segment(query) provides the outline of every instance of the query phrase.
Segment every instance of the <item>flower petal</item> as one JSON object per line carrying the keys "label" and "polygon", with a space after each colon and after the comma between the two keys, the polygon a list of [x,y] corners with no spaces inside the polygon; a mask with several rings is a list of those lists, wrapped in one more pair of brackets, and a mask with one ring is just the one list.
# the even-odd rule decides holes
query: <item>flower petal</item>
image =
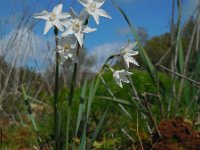
{"label": "flower petal", "polygon": [[129,67],[129,62],[124,55],[123,58],[127,67],[128,69]]}
{"label": "flower petal", "polygon": [[82,47],[83,43],[83,37],[85,35],[79,32],[78,33],[74,33],[74,34],[78,41],[81,47]]}
{"label": "flower petal", "polygon": [[44,30],[44,34],[43,32],[44,35],[48,32],[51,27],[53,27],[53,24],[51,22],[47,21],[46,22]]}
{"label": "flower petal", "polygon": [[96,3],[97,8],[99,8],[104,4],[105,0],[94,0]]}
{"label": "flower petal", "polygon": [[99,24],[99,14],[97,10],[95,12],[91,14],[93,17],[96,23]]}
{"label": "flower petal", "polygon": [[67,19],[62,21],[61,20],[62,25],[67,28],[69,28],[70,27],[72,23],[71,24],[71,19]]}
{"label": "flower petal", "polygon": [[132,57],[126,56],[124,56],[125,61],[130,62],[128,63],[133,63],[134,65],[139,66],[139,65],[136,60]]}
{"label": "flower petal", "polygon": [[119,79],[119,71],[116,71],[113,73],[113,77]]}
{"label": "flower petal", "polygon": [[53,8],[52,12],[53,12],[57,15],[61,14],[62,13],[62,9],[63,5],[61,4],[59,4]]}
{"label": "flower petal", "polygon": [[71,27],[69,28],[60,35],[63,37],[65,37],[69,35],[74,33],[74,32]]}
{"label": "flower petal", "polygon": [[64,19],[68,19],[66,18],[70,17],[69,13],[62,13],[58,16],[60,20],[61,18],[63,20]]}
{"label": "flower petal", "polygon": [[95,28],[91,28],[88,26],[84,26],[83,29],[83,31],[81,32],[88,33],[93,32],[98,30]]}
{"label": "flower petal", "polygon": [[137,46],[137,42],[132,43],[132,41],[129,46],[129,49],[132,49],[136,47]]}
{"label": "flower petal", "polygon": [[120,79],[116,79],[115,77],[115,81],[122,89],[123,87],[122,83]]}
{"label": "flower petal", "polygon": [[126,55],[129,56],[134,56],[139,54],[139,52],[137,51],[132,50],[128,51]]}
{"label": "flower petal", "polygon": [[33,14],[33,17],[39,19],[49,20],[50,13],[47,11],[45,10],[39,13]]}
{"label": "flower petal", "polygon": [[131,61],[130,62],[137,66],[139,66],[138,62],[133,58],[131,56]]}
{"label": "flower petal", "polygon": [[129,45],[130,42],[128,41],[123,45],[122,50],[122,51],[126,51],[124,50],[128,49]]}
{"label": "flower petal", "polygon": [[67,44],[68,46],[69,44],[71,49],[72,47],[72,49],[76,47],[77,43],[76,37],[72,34],[65,37],[62,37],[61,41],[61,45],[64,46]]}
{"label": "flower petal", "polygon": [[58,19],[54,21],[53,24],[61,31],[63,31],[63,27],[60,21]]}
{"label": "flower petal", "polygon": [[102,9],[98,9],[96,10],[99,15],[107,18],[112,19],[110,15],[105,11]]}
{"label": "flower petal", "polygon": [[120,77],[121,80],[126,83],[130,83],[129,79],[126,77],[126,72],[125,72],[121,74]]}

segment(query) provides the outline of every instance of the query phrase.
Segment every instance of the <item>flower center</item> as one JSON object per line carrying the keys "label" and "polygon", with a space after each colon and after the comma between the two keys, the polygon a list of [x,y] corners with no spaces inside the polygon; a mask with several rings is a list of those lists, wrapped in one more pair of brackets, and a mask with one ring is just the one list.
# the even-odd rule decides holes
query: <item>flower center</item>
{"label": "flower center", "polygon": [[71,45],[67,44],[65,45],[64,46],[64,51],[69,51],[71,47],[69,46]]}
{"label": "flower center", "polygon": [[128,50],[127,49],[123,49],[122,51],[122,55],[124,55],[128,53]]}
{"label": "flower center", "polygon": [[93,12],[96,10],[96,3],[93,2],[89,4],[89,9],[92,13]]}
{"label": "flower center", "polygon": [[51,13],[50,17],[49,18],[50,21],[55,21],[56,19],[56,14],[55,13]]}
{"label": "flower center", "polygon": [[79,32],[81,28],[81,24],[80,24],[79,20],[74,20],[73,25],[73,29],[75,32]]}

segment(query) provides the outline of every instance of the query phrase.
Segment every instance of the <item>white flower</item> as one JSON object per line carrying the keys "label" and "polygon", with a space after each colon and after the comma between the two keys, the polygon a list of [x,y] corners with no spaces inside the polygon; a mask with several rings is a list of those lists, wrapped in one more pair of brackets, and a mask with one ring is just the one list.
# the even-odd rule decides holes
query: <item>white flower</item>
{"label": "white flower", "polygon": [[64,37],[71,34],[74,34],[78,41],[81,47],[82,47],[83,43],[84,32],[85,33],[87,33],[92,32],[97,30],[95,28],[91,28],[85,25],[84,24],[85,20],[83,19],[84,15],[84,13],[82,13],[78,16],[75,11],[71,8],[70,12],[71,18],[66,21],[64,25],[65,27],[66,25],[67,30],[64,32],[63,32],[62,36]]}
{"label": "white flower", "polygon": [[35,18],[42,19],[46,20],[45,28],[44,30],[44,34],[46,34],[52,26],[56,26],[60,31],[63,31],[62,21],[68,18],[69,17],[71,16],[67,13],[62,13],[62,9],[63,5],[61,4],[59,4],[53,8],[52,12],[49,12],[45,10],[41,11],[43,12],[37,13],[33,15]]}
{"label": "white flower", "polygon": [[133,48],[135,48],[135,47],[137,43],[138,42],[133,43],[129,41],[123,46],[123,47],[120,53],[123,58],[125,62],[127,67],[129,68],[129,63],[132,63],[136,65],[136,66],[140,66],[139,65],[136,61],[132,56],[134,56],[138,54],[139,53],[138,51],[134,51]]}
{"label": "white flower", "polygon": [[132,75],[132,73],[124,70],[117,70],[119,71],[115,71],[113,74],[113,76],[117,84],[122,88],[123,88],[122,81],[126,83],[130,83],[129,78],[128,80],[127,75]]}
{"label": "white flower", "polygon": [[101,16],[106,17],[111,19],[111,18],[110,14],[109,16],[107,12],[101,9],[98,9],[104,4],[105,0],[79,0],[79,1],[85,8],[88,13],[88,14],[92,15],[96,23],[99,24],[99,16]]}
{"label": "white flower", "polygon": [[77,59],[76,49],[77,41],[75,37],[73,36],[75,35],[68,35],[67,37],[63,37],[61,40],[61,43],[58,44],[58,52],[60,53],[61,59],[61,64],[65,64],[63,63],[68,59],[70,59],[77,63],[78,63],[78,57]]}

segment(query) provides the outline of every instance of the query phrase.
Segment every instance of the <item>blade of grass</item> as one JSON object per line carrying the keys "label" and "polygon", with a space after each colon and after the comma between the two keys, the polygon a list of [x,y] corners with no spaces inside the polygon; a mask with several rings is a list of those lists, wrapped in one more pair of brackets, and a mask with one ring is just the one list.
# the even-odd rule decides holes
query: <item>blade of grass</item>
{"label": "blade of grass", "polygon": [[91,87],[90,90],[88,101],[87,112],[87,120],[89,117],[90,112],[91,108],[91,105],[93,100],[96,93],[96,91],[98,87],[100,79],[98,76],[94,85],[94,82],[93,82]]}
{"label": "blade of grass", "polygon": [[89,95],[88,99],[88,103],[86,113],[86,117],[84,121],[84,127],[81,139],[81,142],[78,148],[80,150],[85,150],[86,148],[86,141],[87,137],[86,133],[87,125],[88,121],[91,108],[91,105],[95,95],[97,89],[99,84],[100,78],[100,76],[98,75],[95,83],[94,84],[94,79],[90,87]]}
{"label": "blade of grass", "polygon": [[87,129],[86,124],[88,123],[85,123],[82,135],[81,140],[81,142],[78,148],[78,150],[85,150],[86,148],[86,138],[87,140],[86,131],[86,127]]}
{"label": "blade of grass", "polygon": [[[129,106],[131,106],[131,103],[122,99],[121,99],[114,97],[112,101],[118,103]],[[103,99],[111,101],[111,97],[103,96],[94,96],[97,98]]]}
{"label": "blade of grass", "polygon": [[76,149],[75,148],[75,140],[77,136],[79,127],[81,122],[81,117],[82,119],[83,114],[85,111],[85,98],[86,92],[87,82],[87,78],[84,82],[84,83],[81,94],[79,107],[78,112],[78,114],[76,124],[76,128],[75,133],[74,140],[72,148],[72,150]]}
{"label": "blade of grass", "polygon": [[39,131],[36,124],[34,116],[33,116],[31,108],[29,102],[27,98],[25,89],[23,85],[22,84],[22,88],[24,99],[25,104],[27,108],[27,111],[28,113],[34,129],[37,133]]}
{"label": "blade of grass", "polygon": [[178,44],[178,56],[179,68],[179,72],[182,73],[183,73],[184,69],[184,58],[183,54],[182,41],[183,40],[179,39]]}
{"label": "blade of grass", "polygon": [[92,147],[94,143],[94,142],[96,139],[99,133],[102,128],[105,118],[108,112],[109,108],[107,108],[102,117],[101,120],[100,120],[98,125],[94,133],[93,134],[92,138],[87,148],[87,150],[90,150]]}

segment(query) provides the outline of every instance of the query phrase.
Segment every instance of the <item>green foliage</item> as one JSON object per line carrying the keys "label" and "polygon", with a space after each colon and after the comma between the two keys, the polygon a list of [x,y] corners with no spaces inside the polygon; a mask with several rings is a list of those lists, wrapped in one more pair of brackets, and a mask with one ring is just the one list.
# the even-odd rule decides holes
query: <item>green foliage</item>
{"label": "green foliage", "polygon": [[[153,37],[147,41],[144,47],[146,50],[148,55],[153,63],[156,64],[168,49],[169,49],[170,45],[170,34],[168,33],[164,33],[166,34],[161,34],[163,35]],[[169,62],[170,58],[169,58],[165,61],[168,62]]]}

